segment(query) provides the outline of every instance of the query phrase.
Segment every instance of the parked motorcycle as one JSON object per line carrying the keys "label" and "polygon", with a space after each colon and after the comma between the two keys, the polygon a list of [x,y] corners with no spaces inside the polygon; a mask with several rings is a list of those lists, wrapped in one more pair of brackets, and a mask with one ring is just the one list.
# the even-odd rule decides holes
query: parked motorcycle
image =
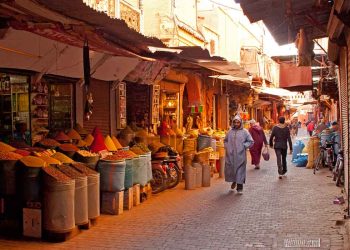
{"label": "parked motorcycle", "polygon": [[[160,148],[156,153],[152,155],[152,173],[153,179],[151,182],[152,189],[152,193],[154,194],[158,193],[167,189],[173,188],[177,186],[181,179],[182,174],[182,170],[179,164],[180,158],[177,152],[169,146],[165,146]],[[159,152],[167,153],[162,156],[159,156]]]}

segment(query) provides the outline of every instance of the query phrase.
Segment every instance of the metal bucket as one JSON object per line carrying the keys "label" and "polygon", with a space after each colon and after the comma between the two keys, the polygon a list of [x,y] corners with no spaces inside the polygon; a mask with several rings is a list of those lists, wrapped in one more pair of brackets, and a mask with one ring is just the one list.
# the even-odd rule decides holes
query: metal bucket
{"label": "metal bucket", "polygon": [[198,188],[202,186],[202,165],[199,163],[194,163],[193,166],[194,167],[196,168],[196,188]]}
{"label": "metal bucket", "polygon": [[196,187],[196,168],[191,166],[192,165],[186,165],[185,168],[185,189],[188,190],[194,190]]}
{"label": "metal bucket", "polygon": [[210,166],[208,164],[204,164],[203,166],[202,164],[202,186],[205,187],[210,187],[211,179]]}

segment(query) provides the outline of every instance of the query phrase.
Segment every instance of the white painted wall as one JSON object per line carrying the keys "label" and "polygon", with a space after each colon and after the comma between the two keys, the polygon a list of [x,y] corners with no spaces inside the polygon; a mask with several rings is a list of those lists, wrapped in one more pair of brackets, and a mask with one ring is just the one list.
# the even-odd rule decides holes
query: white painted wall
{"label": "white painted wall", "polygon": [[178,18],[180,20],[194,29],[197,30],[197,0],[173,0],[174,2],[175,7],[174,9],[174,13]]}
{"label": "white painted wall", "polygon": [[[158,37],[159,38],[161,34],[160,29],[161,22],[162,22],[163,17],[168,17],[167,19],[171,20],[172,14],[172,7],[171,0],[144,0],[143,3],[144,30],[144,34],[148,36]],[[173,25],[171,28],[171,22],[170,22],[163,24],[169,26],[169,28],[173,29]]]}

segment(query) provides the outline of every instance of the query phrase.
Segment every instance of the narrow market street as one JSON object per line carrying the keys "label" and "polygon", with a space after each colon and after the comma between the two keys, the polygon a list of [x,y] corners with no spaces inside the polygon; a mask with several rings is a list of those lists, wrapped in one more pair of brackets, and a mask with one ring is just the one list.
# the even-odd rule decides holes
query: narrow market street
{"label": "narrow market street", "polygon": [[288,246],[308,246],[316,244],[320,238],[320,249],[344,249],[343,230],[342,226],[337,224],[337,220],[342,220],[344,206],[333,204],[334,197],[341,195],[341,190],[335,186],[329,175],[329,170],[323,169],[314,176],[311,169],[293,167],[290,162],[291,156],[288,156],[289,171],[286,178],[278,179],[274,153],[269,162],[263,162],[261,170],[255,170],[248,163],[247,180],[243,195],[237,195],[236,191],[231,191],[228,184],[214,176],[210,188],[202,188],[191,191],[184,190],[184,183],[180,184],[177,188],[155,195],[140,205],[118,216],[102,215],[97,225],[64,243],[52,243],[32,241],[14,241],[1,238],[0,243],[0,249],[256,249],[282,249]]}

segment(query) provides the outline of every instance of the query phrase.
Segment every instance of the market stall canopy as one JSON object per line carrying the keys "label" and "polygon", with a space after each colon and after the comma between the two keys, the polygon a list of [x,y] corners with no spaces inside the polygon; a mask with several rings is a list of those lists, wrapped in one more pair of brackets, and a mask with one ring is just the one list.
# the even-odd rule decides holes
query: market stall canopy
{"label": "market stall canopy", "polygon": [[217,79],[230,81],[235,83],[236,84],[241,86],[250,88],[251,86],[251,81],[247,76],[241,75],[234,76],[230,75],[214,75],[209,77],[216,79]]}
{"label": "market stall canopy", "polygon": [[304,28],[310,39],[314,39],[328,36],[327,35],[327,25],[332,6],[333,1],[323,0],[316,1],[314,0],[288,0],[284,1],[280,0],[261,0],[257,1],[247,0],[235,0],[235,2],[240,3],[244,13],[252,23],[262,20],[265,24],[278,44],[282,45],[294,42],[297,34],[301,28]]}
{"label": "market stall canopy", "polygon": [[158,61],[142,61],[137,64],[137,66],[124,78],[124,82],[125,81],[142,84],[147,84],[149,85],[157,83],[163,79],[166,75],[170,68],[166,66],[164,62]]}
{"label": "market stall canopy", "polygon": [[280,88],[276,88],[258,87],[254,87],[254,86],[252,87],[256,92],[266,94],[273,95],[281,97],[288,97],[292,94],[291,91],[289,91],[285,89]]}
{"label": "market stall canopy", "polygon": [[[129,54],[131,56],[149,53],[148,46],[166,47],[159,39],[147,37],[128,27],[124,20],[110,18],[104,13],[96,11],[89,7],[81,0],[62,0],[58,1],[50,0],[40,0],[36,1],[28,0],[10,0],[0,2],[0,17],[12,22],[16,21],[23,25],[28,25],[27,30],[33,26],[41,28],[46,27],[54,31],[51,36],[55,35],[55,39],[64,42],[63,39],[71,38],[68,41],[90,39],[94,36],[94,42],[99,41],[99,46],[104,45],[108,44],[111,50],[114,46],[114,51],[119,49],[119,53]],[[54,29],[50,26],[55,25]],[[49,35],[47,31],[45,35]]]}
{"label": "market stall canopy", "polygon": [[[45,74],[51,74],[74,78],[83,78],[83,49],[43,37],[31,32],[9,28],[4,36],[0,40],[0,64],[2,68],[12,68],[29,70]],[[123,79],[130,71],[134,69],[141,59],[134,57],[117,56],[90,50],[91,76],[96,79],[107,81],[115,81]]]}
{"label": "market stall canopy", "polygon": [[298,66],[294,64],[288,63],[281,63],[280,66],[280,82],[279,87],[293,91],[301,91],[312,90],[312,74],[311,67],[307,66]]}
{"label": "market stall canopy", "polygon": [[56,11],[64,15],[89,24],[96,28],[101,34],[105,38],[135,53],[140,54],[143,52],[148,52],[148,46],[162,47],[166,47],[159,39],[147,37],[128,27],[124,20],[118,19],[113,19],[109,17],[104,13],[98,12],[89,7],[81,0],[36,0],[41,4],[52,10]]}
{"label": "market stall canopy", "polygon": [[259,99],[253,102],[253,107],[258,107],[267,106],[271,105],[271,102]]}

